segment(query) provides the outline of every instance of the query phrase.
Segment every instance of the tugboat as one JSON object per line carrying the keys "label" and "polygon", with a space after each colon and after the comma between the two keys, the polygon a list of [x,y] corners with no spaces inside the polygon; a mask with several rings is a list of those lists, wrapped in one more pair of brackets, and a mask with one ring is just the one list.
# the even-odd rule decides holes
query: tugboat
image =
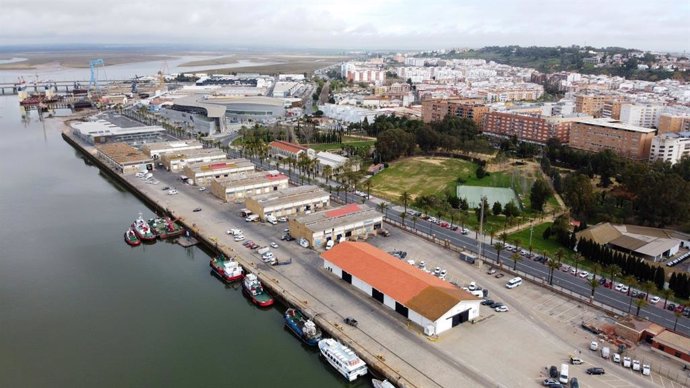
{"label": "tugboat", "polygon": [[383,381],[375,379],[372,379],[372,384],[374,387],[375,388],[395,388],[395,386],[387,380],[383,380]]}
{"label": "tugboat", "polygon": [[368,372],[366,363],[359,358],[352,350],[333,339],[329,338],[330,339],[323,339],[318,342],[318,345],[320,352],[329,363],[350,382],[354,381],[360,376],[365,376]]}
{"label": "tugboat", "polygon": [[138,217],[132,225],[132,227],[137,236],[143,241],[155,241],[156,235],[152,231],[148,223],[142,218],[142,214],[140,212]]}
{"label": "tugboat", "polygon": [[305,343],[310,346],[317,346],[318,342],[322,339],[322,335],[321,331],[314,322],[306,318],[300,310],[293,308],[286,309],[284,316],[285,322],[287,327]]}
{"label": "tugboat", "polygon": [[164,239],[176,237],[181,236],[184,232],[184,228],[175,221],[177,220],[172,220],[168,217],[162,218],[150,219],[148,223],[150,227],[153,231],[159,238]]}
{"label": "tugboat", "polygon": [[126,243],[131,246],[137,246],[141,244],[141,240],[137,237],[136,233],[130,228],[130,229],[126,230],[124,234],[124,238]]}
{"label": "tugboat", "polygon": [[226,281],[230,282],[242,279],[244,276],[244,271],[237,261],[231,259],[227,259],[223,254],[210,260],[210,265],[215,273]]}
{"label": "tugboat", "polygon": [[262,285],[255,274],[250,273],[246,275],[242,283],[243,293],[249,297],[254,304],[260,307],[267,307],[272,305],[274,301],[272,297],[264,290]]}

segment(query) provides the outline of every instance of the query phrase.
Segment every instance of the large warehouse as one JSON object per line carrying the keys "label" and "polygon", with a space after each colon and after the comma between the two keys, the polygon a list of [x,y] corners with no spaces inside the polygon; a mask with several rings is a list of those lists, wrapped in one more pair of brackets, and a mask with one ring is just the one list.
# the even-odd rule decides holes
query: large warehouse
{"label": "large warehouse", "polygon": [[221,161],[205,163],[193,164],[185,166],[183,170],[185,175],[189,178],[189,183],[201,186],[208,184],[210,180],[215,179],[225,178],[231,175],[250,171],[254,171],[254,166],[249,160],[242,158],[238,158]]}
{"label": "large warehouse", "polygon": [[311,247],[323,247],[329,239],[339,242],[341,238],[350,239],[365,237],[370,234],[376,233],[376,230],[381,229],[383,221],[383,214],[363,204],[349,204],[344,206],[298,217],[289,220],[289,229],[292,237],[306,239]]}
{"label": "large warehouse", "polygon": [[288,177],[277,171],[270,171],[266,172],[253,172],[238,174],[225,178],[217,179],[211,181],[210,189],[212,194],[226,202],[229,202],[242,200],[249,196],[268,193],[288,188]]}
{"label": "large warehouse", "polygon": [[144,153],[156,160],[160,158],[162,154],[173,153],[177,153],[192,150],[202,149],[203,145],[199,142],[194,140],[190,141],[179,140],[175,141],[150,143],[143,145],[141,149]]}
{"label": "large warehouse", "polygon": [[160,163],[169,171],[176,172],[183,170],[182,169],[189,164],[202,163],[207,163],[217,161],[223,161],[227,159],[227,154],[222,150],[215,148],[209,148],[207,149],[190,150],[182,152],[166,153],[161,155]]}
{"label": "large warehouse", "polygon": [[439,334],[464,322],[476,319],[479,315],[480,299],[457,287],[404,262],[369,244],[361,242],[342,242],[320,256],[324,259],[324,268],[339,278],[352,285],[421,327],[427,335]]}
{"label": "large warehouse", "polygon": [[110,143],[96,146],[97,152],[97,157],[103,161],[108,165],[123,174],[134,174],[141,171],[153,170],[153,160],[138,149],[131,146],[125,143]]}
{"label": "large warehouse", "polygon": [[265,216],[270,214],[276,217],[289,216],[294,214],[315,211],[327,207],[330,202],[330,197],[329,193],[314,185],[293,187],[264,194],[248,197],[245,203],[245,207],[258,215],[263,220]]}

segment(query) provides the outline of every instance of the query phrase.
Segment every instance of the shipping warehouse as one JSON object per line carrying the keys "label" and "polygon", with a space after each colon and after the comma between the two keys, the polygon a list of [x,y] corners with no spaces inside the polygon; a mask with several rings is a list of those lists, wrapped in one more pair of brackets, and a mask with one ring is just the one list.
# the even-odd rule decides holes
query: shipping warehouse
{"label": "shipping warehouse", "polygon": [[464,322],[473,320],[479,317],[480,299],[453,285],[423,271],[367,243],[361,242],[343,242],[321,255],[324,261],[324,268],[329,272],[367,294],[421,327],[427,335],[436,335],[448,330]]}
{"label": "shipping warehouse", "polygon": [[190,183],[200,186],[204,186],[212,180],[215,179],[226,178],[234,174],[238,174],[243,172],[254,171],[254,166],[248,159],[241,158],[215,162],[201,163],[185,166],[183,170],[184,175],[188,177]]}
{"label": "shipping warehouse", "polygon": [[103,161],[112,168],[125,175],[153,169],[153,160],[138,149],[131,146],[125,143],[110,143],[96,146],[97,152],[97,157]]}
{"label": "shipping warehouse", "polygon": [[212,180],[210,186],[211,193],[225,202],[229,202],[243,200],[249,196],[268,193],[288,188],[288,177],[277,171],[269,171],[267,172],[252,172],[237,174],[229,177]]}
{"label": "shipping warehouse", "polygon": [[174,172],[180,172],[185,166],[198,163],[207,163],[219,161],[223,161],[227,159],[227,154],[222,150],[215,148],[204,149],[190,150],[182,152],[166,153],[161,155],[160,163],[169,171]]}
{"label": "shipping warehouse", "polygon": [[316,211],[324,208],[328,206],[330,202],[330,197],[329,193],[314,185],[292,187],[265,194],[248,197],[245,203],[245,207],[264,220],[266,216],[270,214],[276,217],[290,216],[295,214]]}
{"label": "shipping warehouse", "polygon": [[322,247],[330,240],[337,242],[346,239],[364,238],[382,228],[383,214],[363,204],[349,204],[344,206],[302,216],[289,220],[289,227],[290,235],[298,239],[302,238],[306,239],[311,247]]}

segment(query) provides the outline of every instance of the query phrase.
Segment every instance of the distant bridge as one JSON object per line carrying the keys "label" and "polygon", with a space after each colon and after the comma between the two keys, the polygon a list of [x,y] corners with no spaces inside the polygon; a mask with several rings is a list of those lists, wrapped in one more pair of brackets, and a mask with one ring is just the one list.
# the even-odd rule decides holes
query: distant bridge
{"label": "distant bridge", "polygon": [[[54,88],[56,92],[60,93],[61,92],[67,93],[71,92],[75,89],[87,89],[89,84],[89,80],[79,80],[77,81],[56,81],[29,82],[21,84],[17,83],[0,83],[0,95],[16,95],[19,91],[24,90],[30,92],[44,92],[49,89]],[[133,79],[128,79],[126,80],[112,80],[102,81],[102,85],[117,83],[131,83]]]}

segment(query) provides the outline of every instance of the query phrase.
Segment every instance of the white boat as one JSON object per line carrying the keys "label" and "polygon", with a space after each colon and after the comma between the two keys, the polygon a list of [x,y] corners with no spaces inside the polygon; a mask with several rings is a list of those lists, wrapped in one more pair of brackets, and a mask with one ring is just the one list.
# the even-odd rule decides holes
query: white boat
{"label": "white boat", "polygon": [[372,379],[372,383],[373,387],[378,388],[395,388],[395,386],[387,380],[383,380],[383,381],[375,379]]}
{"label": "white boat", "polygon": [[321,339],[318,344],[320,352],[331,365],[349,381],[353,381],[357,379],[357,377],[366,375],[368,371],[366,363],[359,358],[352,350],[333,339]]}

